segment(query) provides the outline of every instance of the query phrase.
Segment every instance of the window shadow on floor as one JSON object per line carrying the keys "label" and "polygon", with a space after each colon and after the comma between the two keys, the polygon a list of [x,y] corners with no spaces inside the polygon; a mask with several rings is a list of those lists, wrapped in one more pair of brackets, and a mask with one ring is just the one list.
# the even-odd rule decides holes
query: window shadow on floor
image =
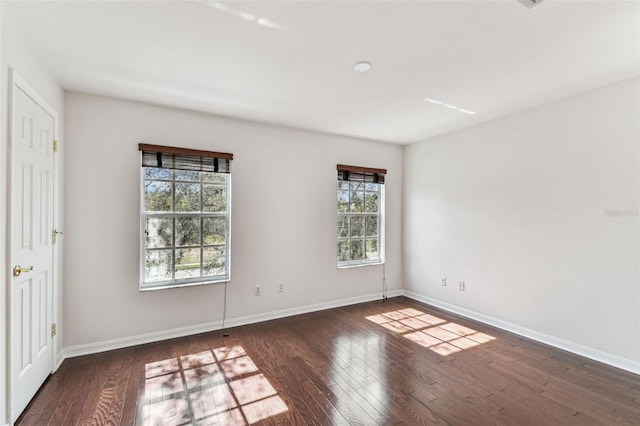
{"label": "window shadow on floor", "polygon": [[484,344],[497,338],[453,322],[449,322],[443,319],[412,308],[408,308],[375,315],[367,316],[366,319],[398,334],[440,355],[445,356]]}
{"label": "window shadow on floor", "polygon": [[264,419],[287,412],[288,407],[268,380],[260,371],[241,346],[219,348],[145,364],[145,381],[144,390],[139,397],[136,424],[140,426],[162,425],[219,424],[229,424],[238,425],[259,423]]}

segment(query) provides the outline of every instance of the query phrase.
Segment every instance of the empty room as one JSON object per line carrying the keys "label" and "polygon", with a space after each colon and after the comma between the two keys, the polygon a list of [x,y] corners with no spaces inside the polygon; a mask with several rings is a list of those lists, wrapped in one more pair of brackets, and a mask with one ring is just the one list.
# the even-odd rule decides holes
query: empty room
{"label": "empty room", "polygon": [[0,275],[0,425],[518,425],[640,425],[640,0],[244,1],[24,1],[0,1]]}

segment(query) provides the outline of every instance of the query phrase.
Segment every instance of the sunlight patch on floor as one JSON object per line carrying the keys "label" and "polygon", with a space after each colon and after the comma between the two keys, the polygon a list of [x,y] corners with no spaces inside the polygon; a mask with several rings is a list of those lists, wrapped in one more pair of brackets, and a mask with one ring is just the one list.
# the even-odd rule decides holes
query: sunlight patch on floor
{"label": "sunlight patch on floor", "polygon": [[402,335],[406,338],[440,355],[445,356],[495,340],[495,337],[477,331],[468,327],[452,322],[448,322],[443,319],[412,308],[408,308],[369,316],[365,318],[389,330]]}
{"label": "sunlight patch on floor", "polygon": [[136,424],[143,426],[163,424],[181,425],[200,424],[219,424],[238,425],[259,423],[264,419],[288,412],[288,407],[276,390],[247,354],[241,346],[218,348],[145,364],[145,386],[138,402],[138,414]]}

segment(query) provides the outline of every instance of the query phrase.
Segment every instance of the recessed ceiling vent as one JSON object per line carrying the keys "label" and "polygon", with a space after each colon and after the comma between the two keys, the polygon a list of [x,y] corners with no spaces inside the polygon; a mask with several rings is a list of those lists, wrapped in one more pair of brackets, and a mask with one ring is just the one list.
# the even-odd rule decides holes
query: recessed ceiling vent
{"label": "recessed ceiling vent", "polygon": [[519,2],[528,8],[531,8],[539,4],[545,0],[518,0]]}

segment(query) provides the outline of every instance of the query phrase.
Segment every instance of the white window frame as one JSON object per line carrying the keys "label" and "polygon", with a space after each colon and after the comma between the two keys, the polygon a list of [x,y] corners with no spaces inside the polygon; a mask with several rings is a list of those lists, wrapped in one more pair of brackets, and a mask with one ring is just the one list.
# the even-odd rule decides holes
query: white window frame
{"label": "white window frame", "polygon": [[[346,190],[339,187],[342,182],[347,182],[349,185],[349,199],[348,203],[350,211],[352,190],[350,184],[359,182],[338,180],[336,187],[336,252],[337,268],[339,269],[385,264],[385,185],[381,183],[361,182],[365,186],[363,204],[363,212],[339,212],[339,202],[340,192]],[[366,217],[377,217],[378,230],[377,231],[378,248],[379,258],[373,259],[366,259],[366,240],[374,238],[367,238],[366,231]],[[351,217],[356,216],[363,216],[363,237],[352,237],[350,228],[347,237],[341,237],[338,233],[338,229],[339,221],[341,216]],[[364,240],[364,259],[344,261],[339,261],[339,243],[348,241],[351,247],[352,240]],[[366,184],[374,184],[378,186],[378,213],[370,213],[366,212],[366,192],[372,193],[366,190]]]}
{"label": "white window frame", "polygon": [[[146,212],[145,207],[145,181],[172,182],[172,205],[175,206],[175,170],[168,169],[172,174],[172,179],[146,179],[145,174],[145,167],[140,167],[140,279],[140,290],[144,291],[191,286],[230,282],[231,278],[231,173],[218,173],[226,176],[226,209],[225,213],[215,212]],[[179,279],[175,279],[175,251],[183,247],[176,247],[175,241],[176,233],[175,218],[180,217],[226,217],[225,256],[226,274]],[[147,251],[146,242],[146,225],[148,217],[165,217],[174,219],[172,239],[172,245],[166,249],[172,249],[172,279],[163,281],[155,281],[145,282],[146,255]],[[200,260],[202,264],[202,249],[212,246],[203,243],[201,234],[200,246],[201,254]],[[200,176],[199,183],[203,185],[203,172],[197,172]],[[178,181],[177,182],[194,183],[197,181]],[[200,203],[201,207],[203,192],[201,189]]]}

